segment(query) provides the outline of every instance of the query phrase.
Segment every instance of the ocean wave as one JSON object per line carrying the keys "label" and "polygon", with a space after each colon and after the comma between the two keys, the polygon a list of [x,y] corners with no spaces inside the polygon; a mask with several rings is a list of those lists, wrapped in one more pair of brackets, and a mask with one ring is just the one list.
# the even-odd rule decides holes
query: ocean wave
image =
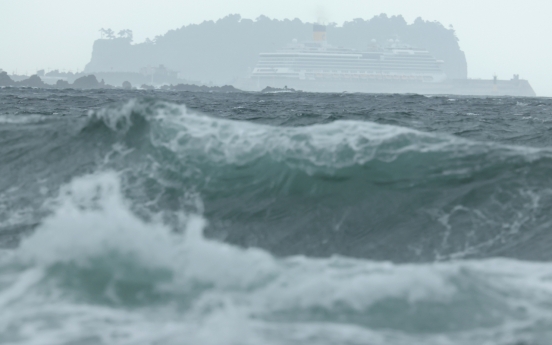
{"label": "ocean wave", "polygon": [[187,111],[185,106],[150,100],[133,100],[121,106],[92,111],[89,114],[91,127],[100,121],[106,124],[111,130],[132,136],[134,131],[144,134],[144,126],[156,126],[155,130],[147,132],[149,139],[153,144],[165,147],[174,152],[185,151],[192,154],[196,153],[211,161],[226,164],[246,164],[268,155],[271,160],[287,163],[299,167],[313,166],[322,168],[339,169],[357,165],[364,165],[371,161],[393,162],[402,156],[408,157],[410,153],[430,155],[437,153],[446,154],[455,160],[469,156],[484,155],[495,160],[503,160],[514,157],[522,158],[525,163],[544,158],[552,159],[552,150],[472,141],[445,134],[427,133],[403,127],[377,124],[372,122],[343,120],[321,125],[313,125],[306,127],[277,127],[211,117]]}
{"label": "ocean wave", "polygon": [[107,171],[81,177],[62,187],[57,198],[49,201],[55,211],[15,250],[2,253],[0,262],[0,341],[11,344],[58,343],[136,344],[161,342],[167,344],[280,344],[306,342],[321,344],[393,343],[458,344],[491,343],[495,344],[538,343],[551,337],[552,320],[550,264],[501,259],[425,264],[396,264],[338,257],[315,259],[302,256],[278,258],[260,249],[244,249],[204,238],[202,232],[207,221],[199,215],[180,213],[180,232],[159,221],[145,221],[131,210],[132,201],[125,198],[120,173]]}
{"label": "ocean wave", "polygon": [[88,140],[111,143],[128,153],[110,152],[104,167],[124,171],[125,189],[140,213],[186,210],[202,213],[211,220],[207,235],[246,247],[261,247],[279,255],[305,254],[315,256],[338,254],[382,260],[403,261],[430,261],[456,258],[506,256],[527,259],[550,260],[548,235],[552,219],[547,211],[552,205],[551,176],[552,154],[550,150],[467,140],[449,135],[422,132],[402,127],[355,121],[336,121],[329,124],[290,128],[269,126],[216,118],[190,112],[183,106],[149,100],[134,100],[123,105],[89,113],[89,121],[82,132]]}

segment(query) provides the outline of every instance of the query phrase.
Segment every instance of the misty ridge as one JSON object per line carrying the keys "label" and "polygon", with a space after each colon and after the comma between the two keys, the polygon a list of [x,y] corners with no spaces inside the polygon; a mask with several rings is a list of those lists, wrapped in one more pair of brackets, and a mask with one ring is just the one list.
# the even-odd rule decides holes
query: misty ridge
{"label": "misty ridge", "polygon": [[[238,78],[245,77],[257,62],[259,53],[277,51],[293,40],[306,41],[312,39],[312,23],[303,22],[299,19],[289,20],[279,20],[261,16],[255,20],[242,18],[237,13],[218,20],[184,26],[138,44],[133,44],[132,30],[122,30],[117,33],[110,29],[101,29],[102,38],[94,42],[91,60],[86,66],[84,72],[97,75],[114,72],[137,73],[147,74],[146,69],[150,66],[162,66],[172,71],[177,71],[180,78],[218,84],[234,83]],[[389,16],[382,14],[369,20],[357,19],[346,22],[339,26],[335,23],[327,24],[327,41],[333,45],[362,50],[373,40],[382,45],[389,39],[398,39],[402,42],[418,48],[425,48],[436,58],[444,61],[443,68],[449,79],[467,79],[467,64],[464,52],[460,48],[454,29],[444,27],[440,22],[417,19],[409,25],[402,16]]]}

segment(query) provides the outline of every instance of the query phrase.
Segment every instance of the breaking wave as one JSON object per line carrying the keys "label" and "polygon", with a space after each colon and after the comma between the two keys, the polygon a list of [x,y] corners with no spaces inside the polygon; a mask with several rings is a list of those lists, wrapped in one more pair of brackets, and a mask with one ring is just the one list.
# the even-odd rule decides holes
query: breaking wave
{"label": "breaking wave", "polygon": [[78,138],[89,143],[102,143],[99,156],[106,157],[100,166],[122,172],[124,193],[133,201],[135,211],[145,217],[162,212],[167,220],[182,210],[201,214],[210,220],[206,235],[244,247],[260,247],[280,256],[300,254],[323,257],[335,254],[364,258],[404,262],[502,256],[538,260],[550,260],[549,245],[552,241],[549,231],[552,220],[549,210],[552,206],[552,150],[472,141],[448,135],[422,132],[401,127],[356,121],[336,121],[329,124],[300,127],[274,127],[189,113],[185,107],[163,102],[140,100],[92,113]]}
{"label": "breaking wave", "polygon": [[[463,139],[452,135],[424,132],[398,126],[351,120],[298,127],[277,127],[198,114],[181,105],[142,98],[80,115],[76,109],[71,117],[2,115],[0,201],[0,246],[0,276],[0,344],[14,344],[430,344],[542,345],[552,340],[552,270],[551,266],[552,150]],[[65,102],[87,109],[92,99]],[[305,124],[319,116],[314,111]],[[249,120],[258,108],[250,108]],[[420,96],[406,96],[409,102]]]}
{"label": "breaking wave", "polygon": [[57,197],[48,201],[52,212],[17,249],[1,252],[0,261],[0,341],[7,344],[49,344],[54,343],[93,344],[290,344],[305,343],[328,344],[451,344],[491,343],[496,344],[536,344],[552,336],[550,264],[501,259],[474,260],[419,264],[396,264],[336,256],[320,259],[298,256],[279,258],[261,249],[246,249],[204,238],[202,233],[208,221],[201,215],[180,211],[177,222],[169,226],[160,219],[145,220],[132,211],[134,201],[124,196],[123,172],[104,171],[80,177],[61,187]]}

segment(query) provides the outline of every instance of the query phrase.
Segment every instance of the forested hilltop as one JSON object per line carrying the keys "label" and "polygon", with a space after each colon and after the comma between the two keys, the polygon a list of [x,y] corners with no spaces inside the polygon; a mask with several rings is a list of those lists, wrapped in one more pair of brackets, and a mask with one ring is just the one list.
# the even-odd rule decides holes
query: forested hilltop
{"label": "forested hilltop", "polygon": [[[132,44],[132,31],[124,30],[119,33],[121,37],[115,37],[112,30],[103,30],[107,37],[95,41],[91,60],[85,67],[86,73],[103,72],[139,72],[148,66],[163,65],[170,69],[178,71],[184,79],[218,83],[228,83],[246,75],[247,71],[255,66],[259,53],[275,51],[282,48],[293,39],[310,40],[312,36],[312,24],[297,19],[291,20],[277,20],[262,16],[254,20],[244,19],[237,15],[230,15],[215,22],[211,21],[185,26],[143,43]],[[330,44],[350,48],[364,49],[373,38],[382,44],[389,39],[399,39],[405,43],[428,50],[437,58],[445,61],[444,68],[450,79],[462,79],[467,77],[467,65],[465,55],[460,49],[454,30],[436,22],[425,21],[419,18],[411,24],[407,23],[402,16],[389,17],[383,14],[369,20],[357,19],[344,23],[341,27],[331,23],[327,29],[327,39]]]}

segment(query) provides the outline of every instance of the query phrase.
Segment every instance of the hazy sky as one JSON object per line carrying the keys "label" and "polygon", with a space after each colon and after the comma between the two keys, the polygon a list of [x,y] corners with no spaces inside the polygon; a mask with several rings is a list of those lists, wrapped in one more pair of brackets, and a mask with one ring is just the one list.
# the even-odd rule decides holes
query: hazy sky
{"label": "hazy sky", "polygon": [[500,79],[509,79],[516,73],[529,80],[539,96],[552,96],[552,0],[154,0],[0,0],[0,67],[8,72],[33,73],[40,68],[82,70],[90,59],[93,41],[100,37],[98,30],[103,27],[115,30],[133,29],[135,43],[187,24],[217,19],[232,13],[239,13],[242,17],[255,19],[261,14],[280,19],[297,17],[305,21],[315,21],[321,16],[332,22],[338,23],[355,18],[367,19],[379,14],[402,15],[409,23],[419,16],[427,20],[436,20],[447,26],[453,24],[468,61],[468,73],[470,78],[490,78],[496,73]]}

